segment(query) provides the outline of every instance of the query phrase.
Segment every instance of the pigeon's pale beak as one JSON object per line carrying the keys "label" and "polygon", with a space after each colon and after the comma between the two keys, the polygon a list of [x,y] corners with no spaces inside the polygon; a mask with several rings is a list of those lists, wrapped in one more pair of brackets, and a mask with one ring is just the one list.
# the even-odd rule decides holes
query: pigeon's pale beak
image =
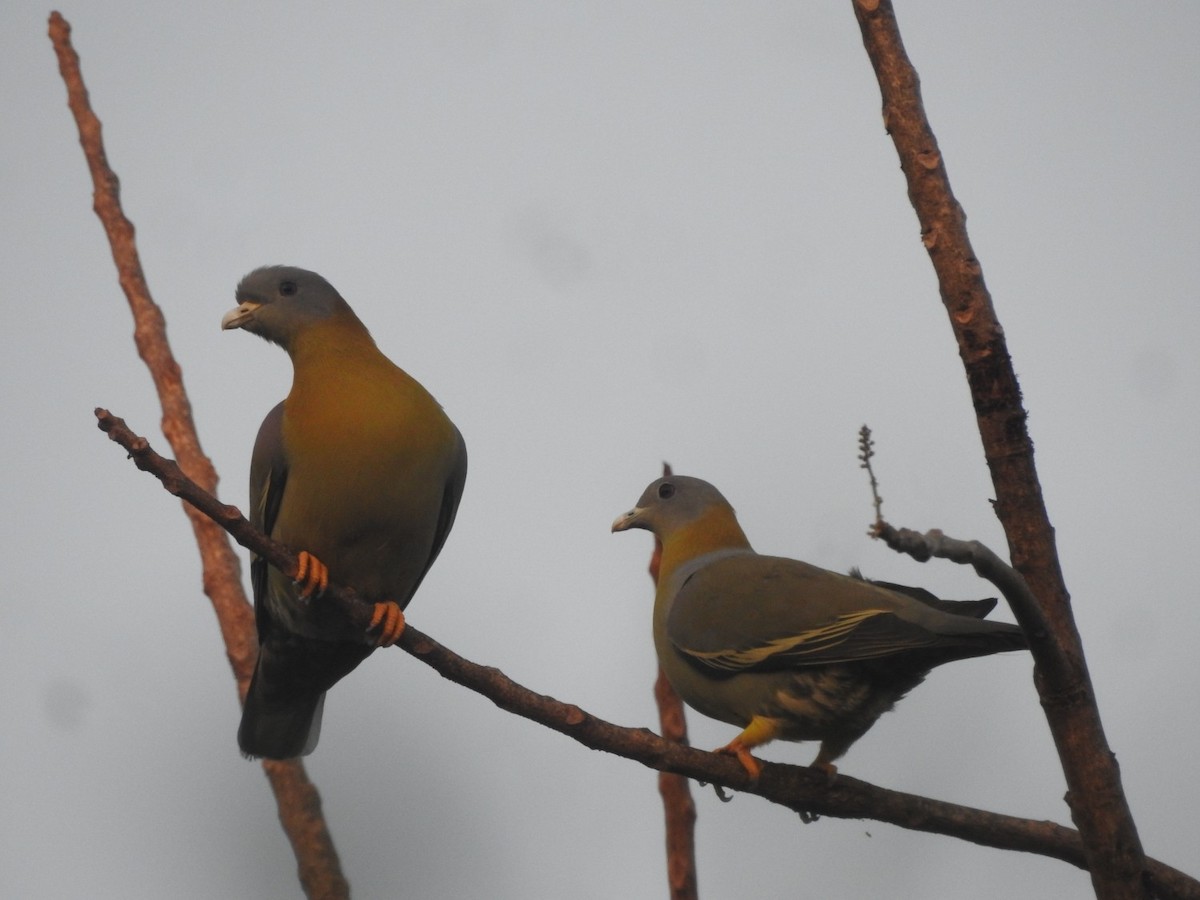
{"label": "pigeon's pale beak", "polygon": [[636,527],[644,527],[640,517],[645,510],[640,507],[636,507],[617,517],[612,523],[611,530],[613,533]]}
{"label": "pigeon's pale beak", "polygon": [[220,327],[224,330],[241,328],[253,318],[255,311],[263,304],[253,301],[244,301],[237,307],[228,311],[222,318]]}

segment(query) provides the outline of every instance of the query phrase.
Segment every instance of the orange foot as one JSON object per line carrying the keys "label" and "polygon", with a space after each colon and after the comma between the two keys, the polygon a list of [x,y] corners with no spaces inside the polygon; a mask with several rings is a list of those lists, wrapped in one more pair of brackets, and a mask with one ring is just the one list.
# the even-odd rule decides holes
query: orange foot
{"label": "orange foot", "polygon": [[809,768],[826,774],[826,784],[832,787],[834,781],[838,780],[838,767],[834,766],[833,761],[841,755],[838,751],[827,749],[825,744],[821,744],[821,751],[817,753],[817,758],[809,764]]}
{"label": "orange foot", "polygon": [[829,762],[817,759],[809,767],[818,771],[824,772],[827,781],[827,785],[831,786],[834,784],[838,774],[837,766]]}
{"label": "orange foot", "polygon": [[300,599],[307,600],[313,597],[319,597],[327,588],[329,581],[328,568],[314,555],[302,550],[298,554],[297,572],[293,582],[300,588],[299,595]]}
{"label": "orange foot", "polygon": [[374,609],[371,622],[366,630],[368,634],[379,627],[379,634],[375,641],[376,646],[383,647],[389,647],[396,643],[402,635],[406,625],[403,610],[393,601],[374,603]]}
{"label": "orange foot", "polygon": [[713,752],[735,756],[753,780],[757,780],[760,776],[762,771],[762,765],[750,752],[749,748],[742,742],[740,738],[736,738],[727,745]]}

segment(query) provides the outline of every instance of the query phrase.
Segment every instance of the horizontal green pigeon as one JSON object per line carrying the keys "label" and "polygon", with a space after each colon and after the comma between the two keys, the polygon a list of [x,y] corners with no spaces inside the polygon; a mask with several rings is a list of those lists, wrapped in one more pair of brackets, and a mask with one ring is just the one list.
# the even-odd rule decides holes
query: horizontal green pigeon
{"label": "horizontal green pigeon", "polygon": [[761,555],[753,550],[729,503],[713,485],[695,477],[667,476],[651,483],[633,509],[616,518],[611,530],[647,529],[662,543],[653,620],[654,643],[662,670],[684,701],[702,714],[744,729],[719,752],[735,755],[752,778],[758,778],[762,766],[750,751],[774,739],[822,742],[812,765],[833,781],[837,771],[834,762],[887,711],[935,667],[955,660],[1027,648],[1026,636],[1014,625],[982,620],[995,601],[944,601],[927,591],[835,573],[797,560]]}
{"label": "horizontal green pigeon", "polygon": [[[298,553],[300,564],[296,582],[255,555],[251,570],[259,649],[238,732],[239,748],[246,756],[283,759],[309,754],[318,743],[325,692],[379,647],[398,641],[404,627],[404,611],[441,550],[455,520],[468,466],[463,436],[429,392],[381,352],[365,326],[331,284],[313,271],[274,265],[249,272],[236,288],[237,307],[224,315],[221,328],[246,330],[282,347],[292,359],[293,381],[289,395],[266,415],[254,445],[250,471],[250,521],[261,530]],[[375,608],[369,633],[357,632],[332,604],[322,604],[319,596],[330,581],[353,589]]]}

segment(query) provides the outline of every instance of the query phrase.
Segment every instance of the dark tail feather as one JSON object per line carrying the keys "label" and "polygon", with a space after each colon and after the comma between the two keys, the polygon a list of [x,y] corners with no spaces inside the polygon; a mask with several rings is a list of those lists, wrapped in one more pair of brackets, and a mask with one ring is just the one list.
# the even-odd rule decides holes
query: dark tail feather
{"label": "dark tail feather", "polygon": [[974,600],[952,600],[940,598],[925,589],[878,581],[872,581],[872,583],[895,592],[905,594],[931,607],[947,613],[981,619],[986,617],[997,605],[997,598],[985,598]]}
{"label": "dark tail feather", "polygon": [[1027,637],[1017,625],[988,621],[974,621],[973,628],[957,633],[943,634],[939,645],[926,651],[926,660],[932,667],[952,661],[1012,651],[1027,650],[1029,646]]}
{"label": "dark tail feather", "polygon": [[991,646],[990,652],[1002,652],[1029,649],[1029,642],[1027,637],[1019,626],[1002,623],[989,623],[1003,627],[995,630],[988,634],[987,639]]}
{"label": "dark tail feather", "polygon": [[285,759],[312,753],[318,743],[325,692],[360,663],[374,648],[367,644],[319,640],[286,634],[270,636],[260,647],[258,659],[244,707],[238,738],[242,752],[249,756]]}
{"label": "dark tail feather", "polygon": [[240,751],[248,757],[260,757],[279,760],[307,755],[315,749],[319,739],[325,694],[299,691],[274,691],[271,698],[261,686],[260,667],[256,668],[244,705],[237,737]]}
{"label": "dark tail feather", "polygon": [[997,605],[997,598],[987,598],[975,600],[949,600],[940,598],[926,589],[866,578],[857,567],[850,569],[850,576],[891,591],[905,595],[939,611],[981,619],[987,616]]}

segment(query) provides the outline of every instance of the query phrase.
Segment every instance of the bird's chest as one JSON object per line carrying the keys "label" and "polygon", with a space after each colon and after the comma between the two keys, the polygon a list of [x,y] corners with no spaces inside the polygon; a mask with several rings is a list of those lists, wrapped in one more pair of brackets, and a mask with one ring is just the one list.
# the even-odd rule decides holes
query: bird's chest
{"label": "bird's chest", "polygon": [[402,594],[424,568],[432,542],[445,479],[438,447],[437,421],[425,422],[404,398],[387,393],[375,403],[365,404],[344,395],[341,402],[311,403],[285,410],[283,438],[289,471],[275,533],[283,543],[312,552],[329,566],[331,577],[371,597]]}

